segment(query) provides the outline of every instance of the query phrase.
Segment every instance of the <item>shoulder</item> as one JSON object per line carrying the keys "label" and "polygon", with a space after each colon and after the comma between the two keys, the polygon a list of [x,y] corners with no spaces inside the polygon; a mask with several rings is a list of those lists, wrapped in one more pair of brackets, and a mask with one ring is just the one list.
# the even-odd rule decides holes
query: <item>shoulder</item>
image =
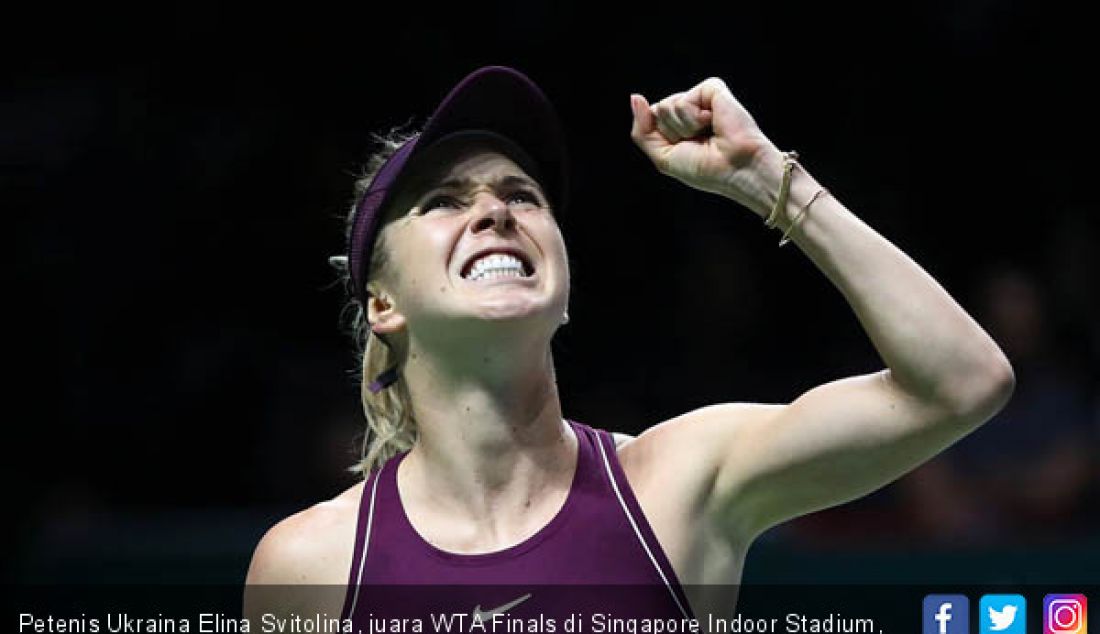
{"label": "shoulder", "polygon": [[629,434],[613,431],[604,427],[596,427],[575,420],[569,419],[573,424],[581,426],[580,428],[586,429],[590,432],[598,434],[604,433],[610,435],[617,450],[621,450],[623,446],[634,439],[635,437]]}
{"label": "shoulder", "polygon": [[[705,406],[663,421],[647,429],[635,438],[622,434],[615,434],[620,450],[639,455],[642,460],[676,458],[681,450],[686,449],[692,454],[728,446],[752,424],[763,421],[775,415],[783,406],[739,402],[735,403],[723,403]],[[621,436],[625,442],[618,441]]]}
{"label": "shoulder", "polygon": [[704,495],[710,490],[722,461],[731,449],[744,443],[750,429],[774,416],[781,406],[752,403],[720,403],[699,408],[661,422],[647,429],[635,438],[627,437],[618,447],[619,460],[632,481],[643,487],[660,484],[661,488],[678,484],[685,494]]}
{"label": "shoulder", "polygon": [[266,532],[255,549],[245,584],[345,584],[350,568],[360,499],[364,484],[360,483],[349,488],[337,496],[283,519]]}
{"label": "shoulder", "polygon": [[339,614],[343,604],[343,594],[340,589],[346,585],[350,571],[360,497],[365,484],[361,483],[351,487],[332,499],[318,504],[284,519],[268,530],[257,545],[247,574],[242,609],[251,620],[266,614],[313,613],[331,615]]}
{"label": "shoulder", "polygon": [[621,450],[625,444],[635,439],[635,436],[619,432],[610,432],[613,438],[617,450]]}

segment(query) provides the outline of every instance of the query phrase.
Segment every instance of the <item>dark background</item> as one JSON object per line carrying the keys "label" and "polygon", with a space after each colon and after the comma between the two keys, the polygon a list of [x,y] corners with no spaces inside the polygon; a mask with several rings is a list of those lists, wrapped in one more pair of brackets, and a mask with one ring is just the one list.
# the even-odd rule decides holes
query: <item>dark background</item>
{"label": "dark background", "polygon": [[656,101],[713,75],[722,77],[781,149],[798,149],[807,168],[851,209],[921,263],[999,340],[1015,363],[1019,386],[1011,406],[994,421],[915,473],[861,501],[793,522],[764,535],[749,557],[746,580],[1094,581],[1100,560],[1097,516],[1100,347],[1093,105],[1094,39],[1083,16],[1053,2],[967,0],[872,7],[768,3],[562,4],[475,3],[231,8],[188,4],[122,11],[42,5],[12,10],[3,26],[0,137],[2,206],[17,225],[7,240],[16,294],[6,305],[9,365],[6,449],[11,514],[5,576],[15,580],[242,581],[253,544],[275,520],[349,487],[360,418],[351,343],[338,327],[343,297],[325,258],[342,250],[342,218],[374,133],[423,120],[454,82],[481,64],[507,64],[531,74],[554,102],[566,126],[573,161],[572,205],[562,223],[573,268],[572,322],[557,336],[555,354],[565,414],[588,424],[633,433],[692,408],[723,401],[787,401],[820,382],[882,367],[843,299],[793,246],[784,249],[748,210],[658,175],[629,139],[631,91]]}

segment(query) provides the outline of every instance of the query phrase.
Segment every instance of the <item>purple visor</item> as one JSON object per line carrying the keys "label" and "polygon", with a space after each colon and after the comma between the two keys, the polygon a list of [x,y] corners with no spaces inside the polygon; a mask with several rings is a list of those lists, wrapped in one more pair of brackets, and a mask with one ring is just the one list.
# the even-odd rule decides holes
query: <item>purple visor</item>
{"label": "purple visor", "polygon": [[366,284],[371,255],[381,218],[387,206],[400,191],[406,166],[421,151],[455,132],[479,130],[502,136],[518,145],[535,162],[540,174],[540,182],[558,214],[565,208],[567,193],[567,158],[563,134],[558,117],[545,95],[527,76],[513,69],[500,66],[491,66],[478,69],[460,81],[440,103],[418,136],[401,146],[379,171],[357,205],[347,245],[348,268],[354,295],[365,311],[367,299]]}

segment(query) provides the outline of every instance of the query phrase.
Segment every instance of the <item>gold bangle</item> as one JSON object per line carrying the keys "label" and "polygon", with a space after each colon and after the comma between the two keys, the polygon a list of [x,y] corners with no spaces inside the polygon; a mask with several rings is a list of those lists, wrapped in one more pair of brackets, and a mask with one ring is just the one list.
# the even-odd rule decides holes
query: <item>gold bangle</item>
{"label": "gold bangle", "polygon": [[785,207],[789,196],[790,186],[793,169],[797,165],[798,153],[794,151],[783,153],[784,165],[784,171],[782,179],[781,187],[776,204],[764,223],[767,228],[774,228],[782,211]]}
{"label": "gold bangle", "polygon": [[830,193],[827,188],[822,187],[811,197],[810,201],[803,206],[785,231],[778,245],[781,247],[787,244],[790,240],[789,236],[795,227],[802,219],[811,205],[823,194],[827,195]]}

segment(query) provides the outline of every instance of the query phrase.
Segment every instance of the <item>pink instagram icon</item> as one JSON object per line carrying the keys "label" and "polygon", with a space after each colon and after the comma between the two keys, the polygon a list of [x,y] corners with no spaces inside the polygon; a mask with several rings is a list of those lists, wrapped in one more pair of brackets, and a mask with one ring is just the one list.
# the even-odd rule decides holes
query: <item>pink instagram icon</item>
{"label": "pink instagram icon", "polygon": [[1051,594],[1044,597],[1043,608],[1044,634],[1087,634],[1087,601],[1085,595],[1079,594]]}

